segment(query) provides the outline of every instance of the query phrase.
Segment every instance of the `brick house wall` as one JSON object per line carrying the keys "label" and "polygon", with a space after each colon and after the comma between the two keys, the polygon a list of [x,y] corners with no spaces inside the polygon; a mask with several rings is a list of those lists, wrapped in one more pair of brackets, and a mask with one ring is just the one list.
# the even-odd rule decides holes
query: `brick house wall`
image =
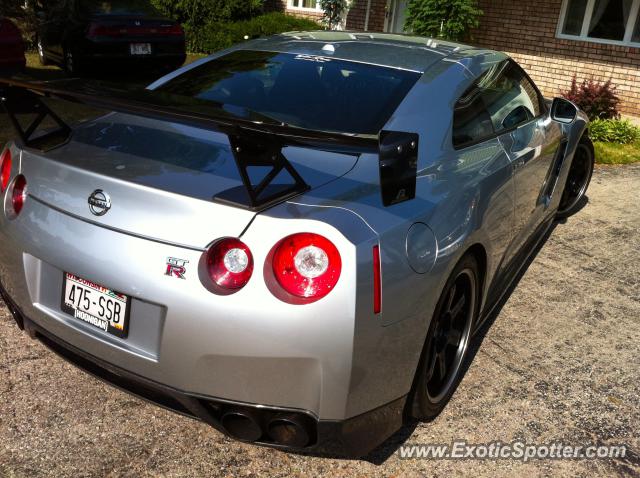
{"label": "brick house wall", "polygon": [[[369,17],[368,22],[368,29],[366,23],[366,13],[368,2],[367,0],[354,0],[353,4],[347,15],[346,30],[362,31],[366,30],[380,32],[384,30],[385,15],[387,3],[387,0],[371,0]],[[265,10],[270,11],[278,11],[300,17],[308,18],[313,20],[320,21],[323,15],[321,11],[315,12],[314,11],[289,8],[287,0],[265,0]]]}
{"label": "brick house wall", "polygon": [[385,25],[385,17],[387,5],[387,0],[370,0],[370,7],[368,23],[367,27],[365,28],[367,6],[369,0],[354,0],[352,6],[347,15],[346,28],[348,30],[383,32]]}
{"label": "brick house wall", "polygon": [[562,0],[540,0],[533,2],[506,0],[479,0],[479,4],[484,12],[479,28],[473,32],[473,43],[486,48],[505,51],[523,66],[545,95],[550,97],[558,96],[559,91],[568,88],[575,73],[579,80],[592,78],[599,81],[611,79],[621,100],[620,111],[625,114],[640,116],[640,48],[555,38],[560,15]]}

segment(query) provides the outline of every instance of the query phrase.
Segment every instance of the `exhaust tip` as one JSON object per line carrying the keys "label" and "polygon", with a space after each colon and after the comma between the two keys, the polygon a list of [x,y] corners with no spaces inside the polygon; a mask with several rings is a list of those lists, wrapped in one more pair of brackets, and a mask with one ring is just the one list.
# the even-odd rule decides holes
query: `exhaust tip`
{"label": "exhaust tip", "polygon": [[253,442],[261,438],[262,434],[262,430],[256,418],[253,417],[251,413],[238,410],[234,410],[224,413],[221,419],[221,423],[226,432],[232,437],[245,442]]}
{"label": "exhaust tip", "polygon": [[275,442],[279,444],[297,448],[303,448],[309,444],[311,437],[309,431],[308,421],[305,417],[293,414],[278,416],[269,422],[267,431],[270,438]]}

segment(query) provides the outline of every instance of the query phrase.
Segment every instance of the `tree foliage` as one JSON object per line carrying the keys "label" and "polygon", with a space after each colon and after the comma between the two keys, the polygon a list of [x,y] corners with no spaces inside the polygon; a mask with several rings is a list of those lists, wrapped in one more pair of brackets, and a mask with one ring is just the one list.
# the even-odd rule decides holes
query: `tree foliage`
{"label": "tree foliage", "polygon": [[177,20],[186,26],[194,29],[206,24],[213,22],[219,22],[243,20],[248,19],[262,12],[263,0],[151,0],[151,2],[156,8],[169,17]]}
{"label": "tree foliage", "polygon": [[28,10],[24,8],[26,2],[18,0],[2,0],[0,3],[0,17],[7,17],[15,19],[23,17]]}
{"label": "tree foliage", "polygon": [[319,25],[311,20],[292,16],[277,12],[271,12],[246,20],[242,20],[235,22],[209,22],[203,27],[191,30],[186,29],[189,52],[211,53],[229,47],[246,39],[269,35],[296,30],[315,30],[320,29]]}
{"label": "tree foliage", "polygon": [[38,18],[36,12],[37,6],[35,0],[0,0],[0,17],[6,17],[11,19],[16,22],[22,34],[27,46],[31,47],[34,39],[38,23]]}
{"label": "tree foliage", "polygon": [[407,9],[407,18],[403,29],[421,35],[457,41],[468,39],[470,29],[479,27],[479,18],[484,12],[478,7],[477,0],[410,0]]}
{"label": "tree foliage", "polygon": [[328,29],[333,30],[338,28],[342,20],[344,14],[348,7],[348,0],[320,0],[320,4],[323,11],[323,17],[322,22]]}

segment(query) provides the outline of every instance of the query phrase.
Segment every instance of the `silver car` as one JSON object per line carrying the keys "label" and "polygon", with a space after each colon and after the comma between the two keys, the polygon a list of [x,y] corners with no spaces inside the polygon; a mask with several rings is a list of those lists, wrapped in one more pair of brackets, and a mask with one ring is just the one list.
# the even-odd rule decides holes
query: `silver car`
{"label": "silver car", "polygon": [[[0,95],[18,134],[1,155],[0,290],[18,325],[63,357],[101,379],[159,405],[200,420],[237,439],[285,449],[362,457],[399,429],[407,418],[430,419],[440,414],[459,383],[471,337],[493,310],[552,223],[583,208],[595,158],[584,114],[566,100],[546,101],[526,73],[503,53],[413,36],[340,32],[296,32],[247,42],[193,63],[136,92],[72,80],[39,84],[0,79]],[[48,98],[77,102],[110,111],[70,126]],[[19,118],[24,113],[38,113],[28,127]]]}

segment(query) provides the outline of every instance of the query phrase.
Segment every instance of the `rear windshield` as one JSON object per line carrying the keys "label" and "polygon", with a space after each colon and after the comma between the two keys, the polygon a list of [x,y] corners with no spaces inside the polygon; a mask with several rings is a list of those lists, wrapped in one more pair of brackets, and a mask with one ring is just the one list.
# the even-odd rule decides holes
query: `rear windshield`
{"label": "rear windshield", "polygon": [[90,0],[81,0],[81,8],[93,14],[102,15],[126,15],[130,14],[141,15],[158,16],[159,12],[147,1],[143,0],[114,0],[110,1]]}
{"label": "rear windshield", "polygon": [[377,134],[419,77],[419,73],[316,56],[241,50],[210,61],[184,73],[161,86],[157,90],[172,94],[191,97],[246,109],[294,126],[316,130],[363,134]]}

